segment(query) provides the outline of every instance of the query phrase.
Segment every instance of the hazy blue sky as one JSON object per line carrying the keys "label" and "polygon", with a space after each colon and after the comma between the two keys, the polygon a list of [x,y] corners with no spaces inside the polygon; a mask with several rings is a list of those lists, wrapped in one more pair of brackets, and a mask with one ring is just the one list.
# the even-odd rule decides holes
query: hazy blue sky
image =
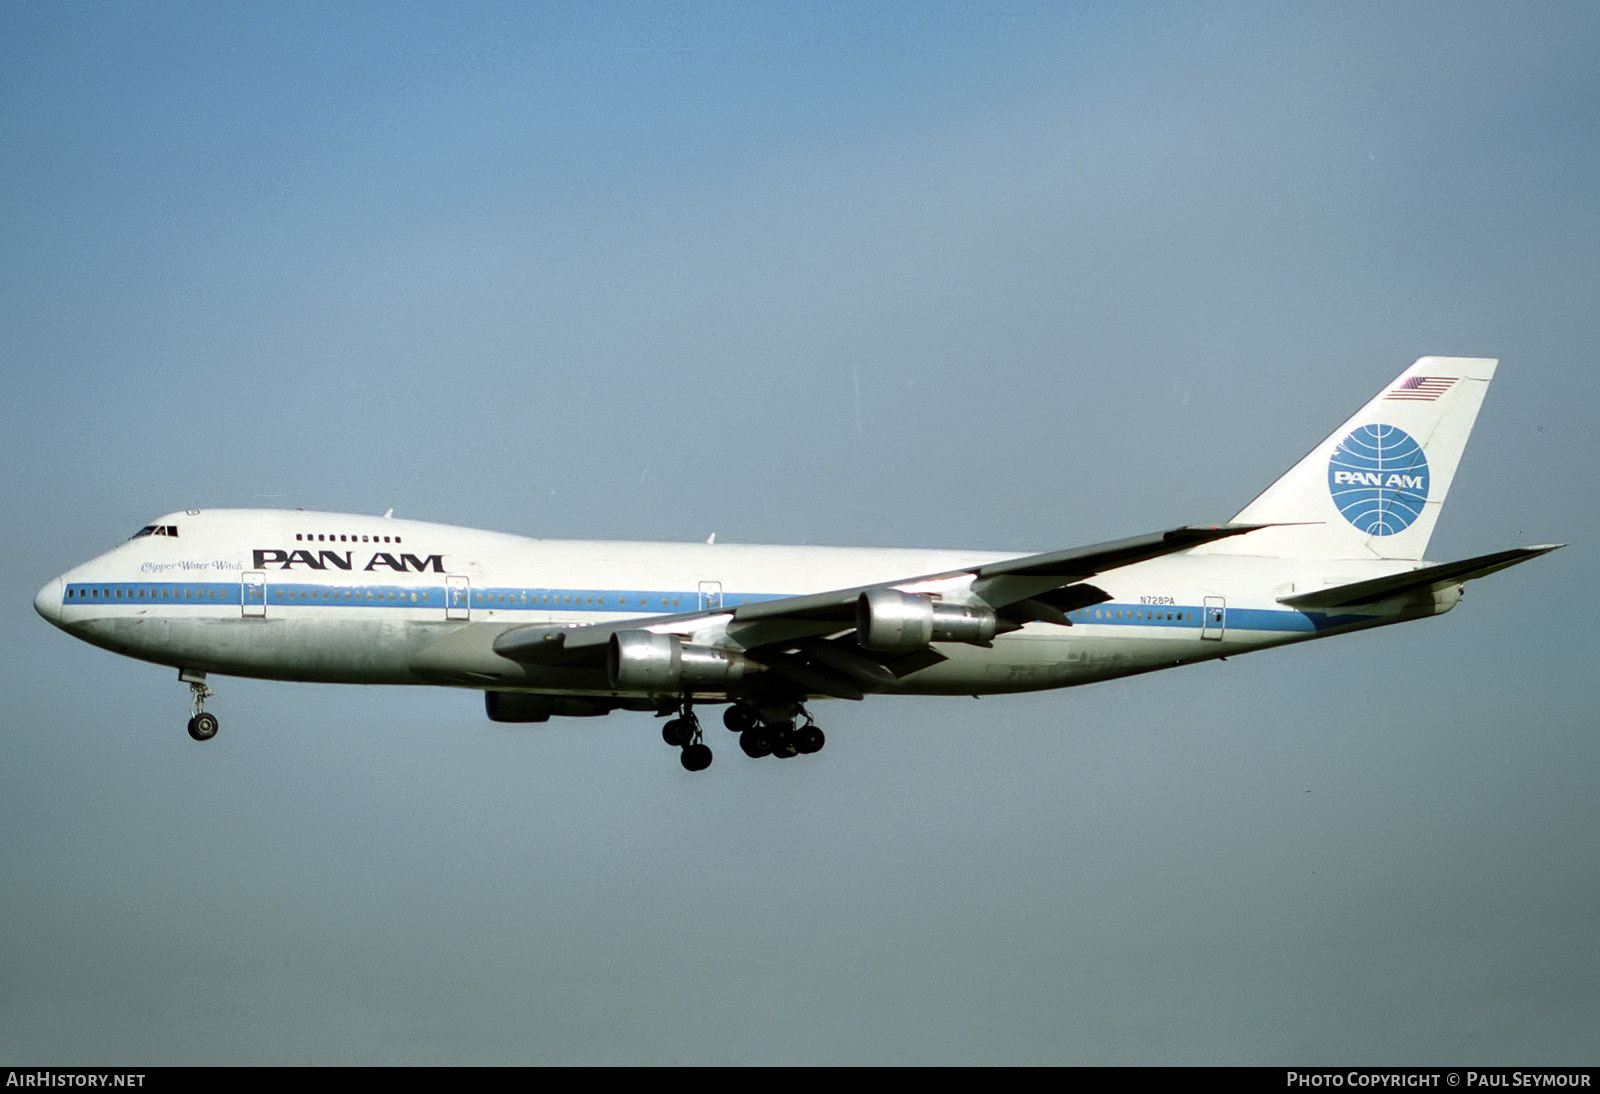
{"label": "hazy blue sky", "polygon": [[[11,4],[0,8],[1,426],[9,551],[0,624],[9,663],[0,698],[0,1062],[83,1064],[450,1062],[1594,1063],[1600,1052],[1600,833],[1595,544],[1599,540],[1600,8],[1584,3],[968,3],[944,4]],[[1482,582],[1444,619],[1073,691],[980,701],[903,698],[821,707],[829,747],[808,760],[749,762],[725,739],[709,772],[688,776],[642,715],[521,728],[488,724],[475,693],[219,681],[220,738],[194,745],[177,674],[74,643],[31,611],[40,584],[175,508],[246,505],[383,512],[534,535],[1044,550],[1228,516],[1422,353],[1491,354],[1504,360],[1432,546],[1441,560],[1553,540],[1569,549]]]}

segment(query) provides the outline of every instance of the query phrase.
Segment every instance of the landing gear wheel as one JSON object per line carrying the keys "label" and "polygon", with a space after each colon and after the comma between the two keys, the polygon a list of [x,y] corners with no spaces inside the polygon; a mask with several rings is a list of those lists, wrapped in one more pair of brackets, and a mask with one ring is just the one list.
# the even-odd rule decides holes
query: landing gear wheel
{"label": "landing gear wheel", "polygon": [[187,728],[189,734],[195,741],[207,741],[214,737],[218,731],[219,725],[218,719],[214,715],[202,712],[196,715],[189,720]]}
{"label": "landing gear wheel", "polygon": [[219,728],[218,718],[204,712],[205,700],[213,696],[215,692],[206,685],[206,673],[199,671],[180,669],[179,674],[180,681],[188,684],[191,692],[191,707],[192,715],[187,724],[187,732],[195,741],[207,741],[215,736]]}
{"label": "landing gear wheel", "polygon": [[813,754],[821,750],[825,743],[825,736],[822,730],[814,724],[809,724],[798,730],[795,735],[798,751],[803,754]]}
{"label": "landing gear wheel", "polygon": [[702,771],[710,766],[713,758],[710,748],[702,743],[687,745],[683,750],[681,757],[682,764],[685,769],[692,772]]}
{"label": "landing gear wheel", "polygon": [[772,733],[773,741],[772,754],[780,758],[792,758],[800,752],[794,730],[792,726],[772,727]]}
{"label": "landing gear wheel", "polygon": [[662,736],[665,743],[674,747],[683,747],[691,741],[694,733],[694,724],[687,718],[674,718],[664,724],[662,730]]}
{"label": "landing gear wheel", "polygon": [[772,739],[769,731],[764,726],[758,725],[744,731],[740,736],[740,746],[747,756],[754,758],[761,758],[772,754]]}
{"label": "landing gear wheel", "polygon": [[759,717],[756,711],[747,705],[737,703],[732,705],[724,712],[723,719],[725,725],[730,731],[743,734],[758,724]]}

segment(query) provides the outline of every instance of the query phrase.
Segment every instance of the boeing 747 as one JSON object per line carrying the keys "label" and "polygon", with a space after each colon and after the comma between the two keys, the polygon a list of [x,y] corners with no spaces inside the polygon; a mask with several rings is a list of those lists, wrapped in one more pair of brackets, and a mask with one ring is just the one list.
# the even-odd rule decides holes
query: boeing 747
{"label": "boeing 747", "polygon": [[718,703],[747,755],[789,757],[822,749],[825,737],[807,708],[814,700],[887,694],[984,695],[1069,687],[1442,614],[1457,605],[1465,583],[1560,547],[1523,546],[1444,564],[1422,560],[1497,362],[1493,359],[1424,356],[1226,524],[1181,527],[1090,546],[1025,555],[986,552],[545,540],[387,517],[296,511],[191,509],[162,516],[110,551],[49,581],[34,598],[38,614],[70,635],[117,653],[176,668],[193,693],[188,734],[202,742],[216,735],[219,720],[204,709],[212,674],[300,681],[448,686],[483,691],[489,718],[506,723],[646,710],[667,718],[661,733],[692,772],[713,761],[696,709]]}

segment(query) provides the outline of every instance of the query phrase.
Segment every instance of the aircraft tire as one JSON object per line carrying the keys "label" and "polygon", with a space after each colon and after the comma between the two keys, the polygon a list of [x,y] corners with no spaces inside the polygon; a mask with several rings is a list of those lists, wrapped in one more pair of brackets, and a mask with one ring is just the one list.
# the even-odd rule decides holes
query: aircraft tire
{"label": "aircraft tire", "polygon": [[677,747],[685,746],[690,741],[693,731],[692,726],[687,719],[675,718],[666,722],[662,728],[662,735],[664,742],[670,746]]}
{"label": "aircraft tire", "polygon": [[757,713],[749,706],[740,703],[736,703],[729,706],[723,716],[724,725],[731,731],[742,734],[752,729],[759,721]]}
{"label": "aircraft tire", "polygon": [[796,739],[796,735],[791,725],[774,731],[772,754],[780,758],[792,758],[800,752]]}
{"label": "aircraft tire", "polygon": [[803,754],[814,754],[822,749],[826,739],[822,729],[811,723],[796,732],[796,742],[799,752]]}
{"label": "aircraft tire", "polygon": [[207,713],[202,713],[189,720],[187,727],[189,735],[196,741],[206,741],[212,739],[218,731],[219,727],[218,719],[214,715]]}
{"label": "aircraft tire", "polygon": [[681,757],[682,764],[685,769],[692,772],[702,771],[711,765],[713,756],[709,747],[703,744],[695,744],[684,747]]}
{"label": "aircraft tire", "polygon": [[747,756],[754,758],[761,758],[772,753],[772,741],[770,733],[764,726],[756,725],[740,734],[740,746]]}

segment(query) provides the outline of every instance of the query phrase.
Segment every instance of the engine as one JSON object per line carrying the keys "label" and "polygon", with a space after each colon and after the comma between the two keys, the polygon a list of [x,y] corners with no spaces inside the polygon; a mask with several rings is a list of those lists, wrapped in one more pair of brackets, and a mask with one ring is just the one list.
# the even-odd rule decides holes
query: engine
{"label": "engine", "polygon": [[864,648],[879,652],[908,652],[924,648],[934,641],[985,643],[993,639],[997,630],[996,614],[986,607],[939,602],[926,594],[912,594],[890,589],[873,589],[862,593],[857,602],[857,623],[858,641]]}
{"label": "engine", "polygon": [[486,691],[485,696],[486,713],[491,721],[509,723],[545,722],[552,716],[583,717],[608,714],[620,705],[615,701],[576,696],[566,696],[530,693]]}
{"label": "engine", "polygon": [[701,687],[721,688],[765,667],[736,651],[686,644],[676,635],[665,635],[644,631],[621,631],[612,635],[607,650],[607,667],[610,684],[615,689],[657,692],[674,692]]}

